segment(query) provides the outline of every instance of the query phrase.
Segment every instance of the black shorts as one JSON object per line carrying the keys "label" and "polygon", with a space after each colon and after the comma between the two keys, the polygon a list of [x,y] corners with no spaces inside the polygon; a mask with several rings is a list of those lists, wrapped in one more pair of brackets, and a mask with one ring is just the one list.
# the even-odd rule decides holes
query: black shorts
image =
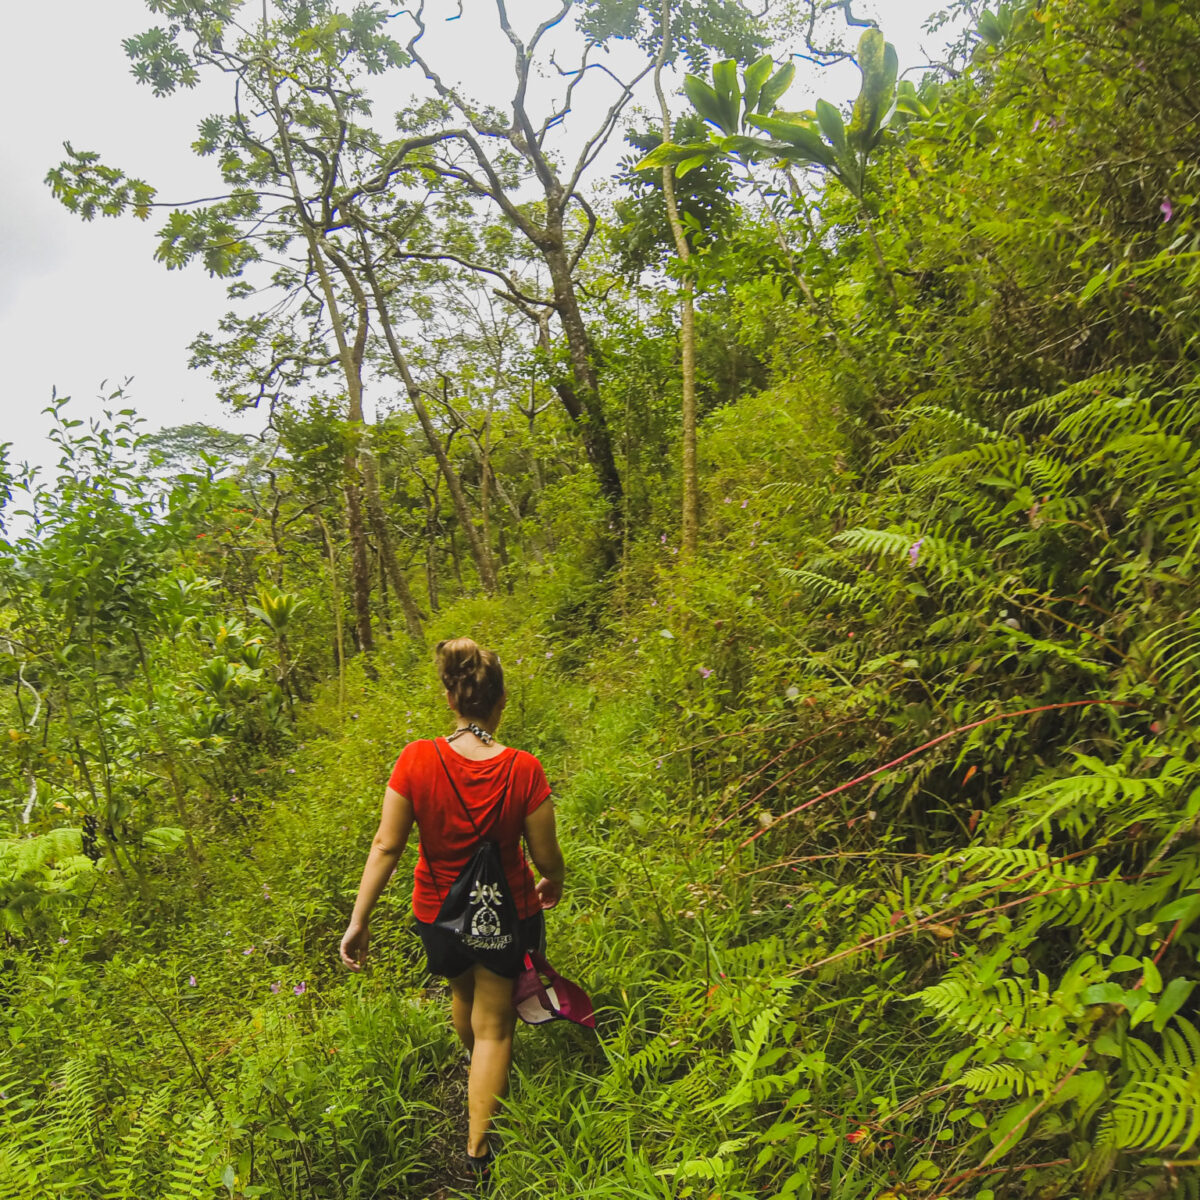
{"label": "black shorts", "polygon": [[[475,960],[457,940],[432,924],[415,920],[415,928],[424,946],[429,973],[451,979],[459,976],[475,965]],[[539,912],[518,922],[518,938],[522,952],[532,950],[544,955],[546,938],[544,913]],[[509,977],[514,978],[520,973],[521,965],[519,962]]]}

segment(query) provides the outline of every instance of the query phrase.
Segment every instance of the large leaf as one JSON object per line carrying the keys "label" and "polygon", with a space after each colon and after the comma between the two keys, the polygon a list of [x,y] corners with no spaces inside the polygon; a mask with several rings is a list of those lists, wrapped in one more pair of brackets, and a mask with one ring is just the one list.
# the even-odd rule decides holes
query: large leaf
{"label": "large leaf", "polygon": [[720,100],[715,90],[703,79],[690,74],[685,76],[683,84],[684,90],[692,104],[703,119],[728,133],[733,133],[734,129],[725,129],[723,123],[725,114]]}
{"label": "large leaf", "polygon": [[741,94],[737,77],[737,62],[732,59],[725,59],[714,64],[712,69],[714,86],[723,114],[723,121],[721,127],[724,133],[731,135],[737,132],[740,124],[741,102]]}
{"label": "large leaf", "polygon": [[794,62],[788,62],[776,72],[762,88],[759,94],[756,107],[756,111],[760,114],[765,114],[774,109],[777,103],[790,86],[794,78],[796,68]]}
{"label": "large leaf", "polygon": [[705,164],[712,157],[712,153],[703,153],[693,155],[677,164],[675,173],[677,178],[681,179],[686,176],[689,172]]}
{"label": "large leaf", "polygon": [[763,86],[769,81],[774,63],[772,58],[768,55],[763,55],[744,70],[743,77],[743,97],[745,109],[747,113],[755,111]]}
{"label": "large leaf", "polygon": [[834,105],[824,100],[818,100],[816,106],[817,119],[822,132],[838,154],[843,156],[847,146],[845,126],[841,115]]}
{"label": "large leaf", "polygon": [[884,115],[890,108],[895,91],[898,68],[898,59],[895,49],[877,28],[870,28],[864,32],[858,47],[858,60],[862,78],[862,85],[853,110],[848,132],[850,144],[862,152],[870,147],[878,134]]}
{"label": "large leaf", "polygon": [[743,135],[736,135],[719,139],[717,145],[720,151],[727,154],[735,154],[750,157],[777,152],[780,148],[778,143]]}
{"label": "large leaf", "polygon": [[750,123],[764,130],[780,141],[800,151],[802,156],[811,161],[827,167],[836,166],[836,158],[834,152],[821,138],[818,130],[812,124],[803,124],[782,118],[753,115],[749,119]]}
{"label": "large leaf", "polygon": [[636,164],[634,169],[639,171],[660,170],[667,165],[684,163],[691,159],[700,157],[707,158],[719,153],[717,147],[707,142],[686,143],[681,145],[669,142],[665,142],[658,145]]}

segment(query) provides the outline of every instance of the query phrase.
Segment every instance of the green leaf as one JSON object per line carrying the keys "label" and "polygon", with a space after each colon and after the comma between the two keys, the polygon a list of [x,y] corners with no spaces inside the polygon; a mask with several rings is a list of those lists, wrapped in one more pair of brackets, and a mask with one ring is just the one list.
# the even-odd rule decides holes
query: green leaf
{"label": "green leaf", "polygon": [[1196,981],[1182,978],[1175,978],[1168,983],[1156,1006],[1152,1026],[1156,1032],[1161,1033],[1169,1021],[1189,997],[1196,985]]}
{"label": "green leaf", "polygon": [[715,63],[712,69],[714,86],[723,112],[722,130],[729,135],[737,132],[740,123],[741,97],[737,76],[737,64],[735,59],[726,59]]}
{"label": "green leaf", "polygon": [[1141,1002],[1133,1011],[1130,1018],[1130,1028],[1135,1028],[1154,1014],[1157,1006],[1153,1000],[1148,999]]}
{"label": "green leaf", "polygon": [[1003,30],[997,17],[990,10],[984,10],[979,18],[978,33],[982,40],[990,46],[998,46],[1003,38]]}
{"label": "green leaf", "polygon": [[697,111],[704,120],[720,128],[728,135],[736,131],[732,128],[725,129],[723,123],[724,113],[722,105],[717,93],[705,80],[693,75],[686,75],[683,82],[684,91]]}
{"label": "green leaf", "polygon": [[1163,982],[1158,968],[1152,959],[1147,957],[1142,959],[1142,964],[1145,989],[1152,994],[1162,991]]}
{"label": "green leaf", "polygon": [[748,120],[755,126],[763,129],[778,140],[799,151],[802,156],[812,162],[828,167],[835,166],[836,159],[831,148],[823,142],[817,129],[810,125],[803,125],[791,120],[775,117],[751,116]]}
{"label": "green leaf", "polygon": [[722,153],[743,155],[748,157],[770,152],[775,144],[767,141],[740,134],[721,138],[717,144]]}
{"label": "green leaf", "polygon": [[898,59],[894,46],[886,42],[880,30],[873,27],[864,32],[859,42],[857,55],[862,78],[860,93],[855,103],[847,133],[850,144],[863,152],[872,145],[880,131],[884,114],[890,109],[895,91],[898,68]]}
{"label": "green leaf", "polygon": [[763,87],[759,94],[755,111],[760,114],[765,114],[774,109],[777,103],[790,86],[795,76],[795,64],[789,61],[775,73]]}
{"label": "green leaf", "polygon": [[841,115],[834,105],[822,99],[817,101],[816,108],[817,118],[821,131],[839,154],[844,154],[847,146],[845,126]]}
{"label": "green leaf", "polygon": [[1154,916],[1153,920],[1157,922],[1178,921],[1182,922],[1181,928],[1187,926],[1200,915],[1200,893],[1181,897],[1161,908]]}
{"label": "green leaf", "polygon": [[703,142],[680,145],[668,142],[659,144],[634,166],[637,171],[652,170],[660,170],[667,165],[682,163],[699,156],[710,157],[719,152],[711,143]]}
{"label": "green leaf", "polygon": [[748,113],[754,110],[757,104],[763,87],[769,80],[774,63],[770,55],[763,55],[745,69],[743,76],[743,94],[745,109]]}
{"label": "green leaf", "polygon": [[1111,268],[1107,265],[1090,278],[1080,293],[1079,298],[1081,301],[1085,301],[1095,294],[1105,282]]}
{"label": "green leaf", "polygon": [[1125,990],[1118,984],[1114,982],[1103,982],[1091,985],[1080,992],[1080,1001],[1085,1005],[1108,1004],[1119,1004],[1124,1000]]}
{"label": "green leaf", "polygon": [[181,827],[156,827],[146,831],[142,836],[142,843],[149,848],[164,852],[169,852],[177,848],[184,840],[187,832]]}
{"label": "green leaf", "polygon": [[[703,165],[712,157],[711,154],[703,153],[705,154],[697,154],[678,163],[676,167],[676,177],[681,179],[691,171]],[[692,214],[683,214],[689,216]]]}

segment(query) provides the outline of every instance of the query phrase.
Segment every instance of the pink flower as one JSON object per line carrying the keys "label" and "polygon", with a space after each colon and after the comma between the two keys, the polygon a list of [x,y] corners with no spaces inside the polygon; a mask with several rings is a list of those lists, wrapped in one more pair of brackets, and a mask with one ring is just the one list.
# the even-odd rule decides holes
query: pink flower
{"label": "pink flower", "polygon": [[281,984],[278,982],[273,982],[270,986],[270,990],[273,994],[277,994],[281,989]]}
{"label": "pink flower", "polygon": [[197,981],[195,975],[190,975],[188,981],[189,986],[193,987],[197,987]]}
{"label": "pink flower", "polygon": [[252,954],[256,948],[256,947],[252,945],[242,951],[243,955],[248,956]]}
{"label": "pink flower", "polygon": [[1160,210],[1163,215],[1163,219],[1164,223],[1169,222],[1173,216],[1173,206],[1170,197],[1165,196],[1160,206]]}
{"label": "pink flower", "polygon": [[745,509],[748,505],[748,499],[744,499],[741,503],[740,508]]}
{"label": "pink flower", "polygon": [[293,987],[294,994],[298,996],[303,995],[306,991],[306,983],[302,981]]}
{"label": "pink flower", "polygon": [[911,566],[915,567],[918,563],[920,556],[922,546],[925,539],[922,537],[912,544],[908,550],[908,557]]}
{"label": "pink flower", "polygon": [[704,666],[699,666],[697,669],[703,678],[707,679],[712,673],[712,669]]}
{"label": "pink flower", "polygon": [[732,497],[726,496],[723,501],[726,505],[732,503]]}

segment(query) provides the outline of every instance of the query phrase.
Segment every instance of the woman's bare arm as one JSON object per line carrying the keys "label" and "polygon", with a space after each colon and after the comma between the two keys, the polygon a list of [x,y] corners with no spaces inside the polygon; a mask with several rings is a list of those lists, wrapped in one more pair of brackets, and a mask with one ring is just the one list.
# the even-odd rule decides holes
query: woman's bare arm
{"label": "woman's bare arm", "polygon": [[543,877],[537,884],[537,891],[543,908],[555,907],[561,897],[566,865],[557,839],[553,799],[547,799],[525,818],[524,825],[525,836],[533,862]]}
{"label": "woman's bare arm", "polygon": [[352,970],[360,970],[369,940],[369,915],[392,874],[407,844],[414,820],[411,802],[389,786],[385,793],[381,818],[364,868],[352,917],[341,944],[340,953],[343,963]]}

